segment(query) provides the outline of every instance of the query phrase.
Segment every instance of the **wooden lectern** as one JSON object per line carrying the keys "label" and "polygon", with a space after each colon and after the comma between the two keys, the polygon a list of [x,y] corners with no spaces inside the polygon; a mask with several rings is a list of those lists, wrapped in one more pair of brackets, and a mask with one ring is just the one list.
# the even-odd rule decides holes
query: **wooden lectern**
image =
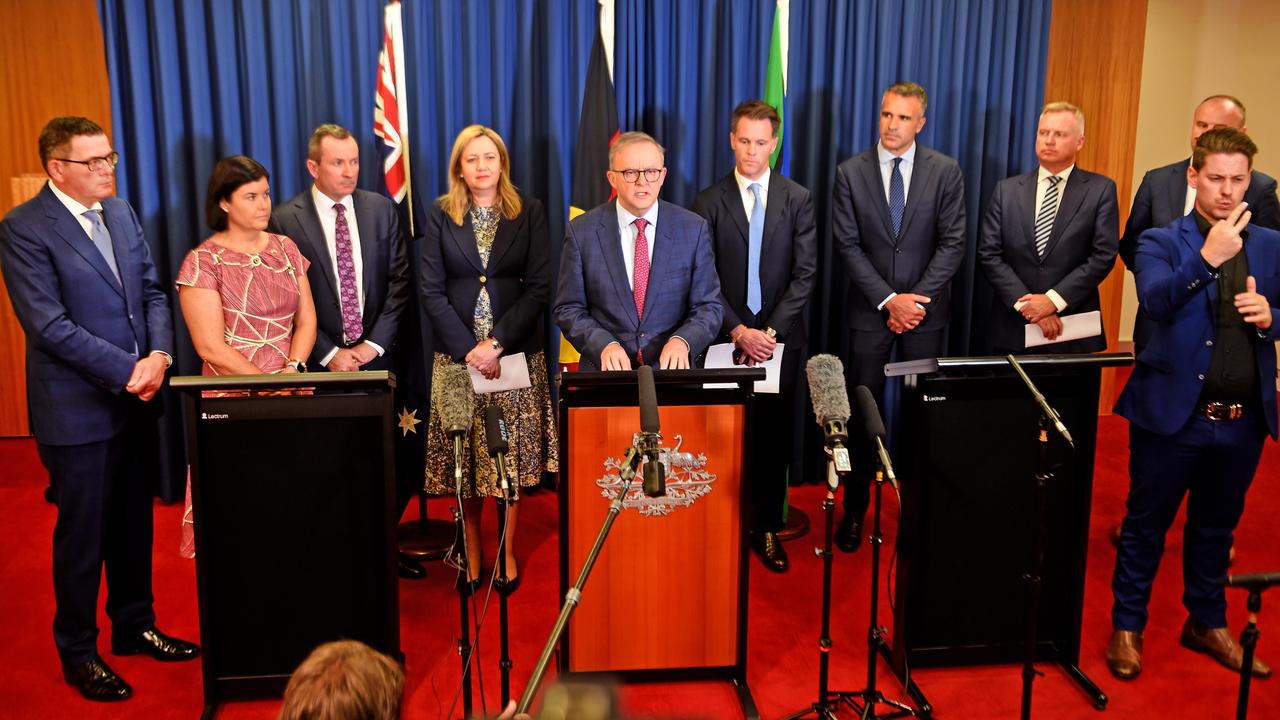
{"label": "wooden lectern", "polygon": [[[666,496],[647,499],[636,478],[562,639],[558,665],[560,674],[601,674],[633,680],[725,679],[733,682],[747,717],[758,716],[746,680],[748,569],[748,477],[752,450],[746,446],[753,383],[765,377],[762,368],[654,372],[660,414],[662,457],[666,466]],[[574,583],[620,485],[618,468],[640,429],[636,372],[574,372],[560,377],[561,474],[560,479],[560,574],[562,594]],[[703,383],[736,383],[731,389],[704,389]]]}
{"label": "wooden lectern", "polygon": [[279,696],[296,666],[320,643],[353,638],[401,659],[396,559],[392,398],[395,378],[385,371],[371,372],[173,378],[170,385],[184,394],[185,425],[193,503],[205,708],[204,717],[211,717],[220,701]]}
{"label": "wooden lectern", "polygon": [[[902,523],[899,530],[893,653],[895,670],[983,663],[1019,662],[1026,646],[1027,591],[1023,577],[1030,566],[1036,506],[1034,502],[1040,408],[1004,356],[916,361],[886,365],[886,375],[903,377],[901,433],[897,433],[892,451],[902,490]],[[1075,453],[1058,444],[1051,445],[1054,477],[1048,488],[1046,537],[1036,659],[1059,663],[1101,709],[1107,698],[1078,667],[1101,369],[1132,364],[1132,354],[1120,354],[1019,356],[1019,362],[1075,438]]]}

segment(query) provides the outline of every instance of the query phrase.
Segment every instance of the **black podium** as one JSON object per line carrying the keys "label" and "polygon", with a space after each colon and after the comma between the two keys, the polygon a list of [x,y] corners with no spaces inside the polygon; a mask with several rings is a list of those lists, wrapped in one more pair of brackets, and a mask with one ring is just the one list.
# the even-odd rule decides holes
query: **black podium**
{"label": "black podium", "polygon": [[[902,487],[903,518],[898,537],[898,563],[892,656],[896,669],[987,663],[1020,663],[1027,647],[1027,591],[1023,576],[1031,565],[1040,409],[1004,356],[916,361],[886,365],[886,374],[903,377],[902,416],[892,449]],[[1132,364],[1132,354],[1087,355],[1044,355],[1019,357],[1019,362],[1068,427],[1077,444],[1074,455],[1058,441],[1050,446],[1054,477],[1048,489],[1046,538],[1036,660],[1059,663],[1100,708],[1107,697],[1078,669],[1101,368]]]}
{"label": "black podium", "polygon": [[[656,498],[643,495],[639,478],[633,483],[560,643],[559,676],[598,677],[643,681],[724,679],[732,682],[747,719],[759,716],[746,681],[749,547],[747,514],[751,452],[748,443],[754,382],[766,377],[763,368],[654,371],[661,432],[660,458],[666,468],[666,494]],[[636,372],[573,372],[560,375],[560,579],[562,596],[578,577],[620,484],[618,470],[640,427]],[[726,388],[704,388],[704,383],[729,384]]]}
{"label": "black podium", "polygon": [[185,427],[192,488],[205,707],[204,717],[211,717],[222,701],[279,696],[296,666],[319,644],[336,639],[357,639],[400,658],[395,532],[392,374],[373,372],[172,378],[171,385],[184,394]]}

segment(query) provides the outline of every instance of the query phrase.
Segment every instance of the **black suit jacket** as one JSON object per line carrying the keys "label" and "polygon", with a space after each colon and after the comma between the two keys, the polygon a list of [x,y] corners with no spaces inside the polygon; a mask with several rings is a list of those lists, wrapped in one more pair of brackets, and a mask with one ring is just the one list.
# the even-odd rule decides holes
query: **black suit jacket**
{"label": "black suit jacket", "polygon": [[[1119,226],[1115,183],[1107,177],[1074,168],[1065,185],[1043,259],[1038,256],[1035,246],[1035,198],[1039,169],[1000,181],[993,192],[984,219],[977,252],[979,262],[994,290],[989,335],[992,345],[1002,349],[1024,349],[1026,320],[1012,306],[1024,294],[1055,290],[1068,304],[1065,315],[1100,310],[1098,286],[1112,270],[1117,252]],[[1094,352],[1106,349],[1106,335],[1051,345],[1054,352]]]}
{"label": "black suit jacket", "polygon": [[740,323],[755,329],[773,328],[778,333],[778,340],[799,351],[806,341],[806,308],[814,286],[816,271],[816,233],[810,192],[790,179],[771,173],[765,210],[764,230],[760,254],[761,309],[757,316],[746,307],[749,224],[735,176],[731,173],[723,179],[701,191],[695,199],[693,210],[705,218],[710,227],[721,289],[720,299],[724,312],[721,328],[722,340]]}
{"label": "black suit jacket", "polygon": [[436,349],[459,361],[478,343],[474,333],[474,313],[481,286],[488,289],[494,325],[490,334],[502,344],[505,354],[542,350],[547,305],[549,300],[549,249],[546,218],[542,204],[537,199],[522,197],[522,211],[515,219],[500,218],[488,264],[482,265],[469,212],[464,214],[463,225],[456,225],[437,204],[429,212],[421,247],[421,303],[434,331]]}
{"label": "black suit jacket", "polygon": [[889,210],[875,146],[837,166],[832,216],[834,242],[852,281],[849,312],[850,328],[867,331],[886,330],[887,311],[875,309],[891,293],[911,292],[931,298],[917,331],[941,330],[948,322],[950,283],[963,261],[965,244],[965,216],[963,176],[956,160],[918,144],[899,238],[893,237]]}
{"label": "black suit jacket", "polygon": [[[363,318],[363,335],[357,342],[368,340],[383,348],[386,354],[363,367],[367,369],[389,369],[400,320],[409,295],[408,259],[395,203],[382,195],[357,189],[353,197],[362,260]],[[309,363],[314,369],[336,347],[348,347],[343,341],[343,323],[338,281],[310,187],[273,211],[269,230],[292,238],[311,264],[307,274],[317,314],[317,337]]]}
{"label": "black suit jacket", "polygon": [[[1183,216],[1187,189],[1187,170],[1191,161],[1187,158],[1146,172],[1138,189],[1119,244],[1119,253],[1126,267],[1136,273],[1135,256],[1139,237],[1148,229],[1165,227]],[[1252,213],[1251,224],[1280,230],[1280,204],[1277,200],[1277,180],[1263,173],[1254,170],[1244,198]],[[1152,324],[1146,312],[1140,305],[1135,320],[1134,335],[1135,351],[1144,348],[1152,333]]]}

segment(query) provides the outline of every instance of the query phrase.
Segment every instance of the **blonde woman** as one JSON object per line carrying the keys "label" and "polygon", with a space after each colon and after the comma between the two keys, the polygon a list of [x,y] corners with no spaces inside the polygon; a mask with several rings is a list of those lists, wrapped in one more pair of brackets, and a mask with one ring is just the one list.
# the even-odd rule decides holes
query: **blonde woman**
{"label": "blonde woman", "polygon": [[[421,249],[421,302],[434,330],[434,371],[456,364],[464,364],[490,379],[500,376],[502,356],[524,353],[532,387],[477,396],[464,459],[462,494],[469,566],[459,588],[473,592],[479,585],[483,560],[480,530],[484,497],[501,497],[495,466],[485,448],[484,411],[491,404],[501,408],[510,436],[507,470],[520,486],[537,485],[544,472],[558,470],[558,451],[543,347],[549,290],[549,247],[545,213],[539,200],[520,196],[510,179],[510,159],[504,142],[494,130],[474,124],[462,130],[454,142],[449,165],[449,189],[431,208]],[[438,412],[432,412],[428,432],[426,487],[431,494],[455,494],[452,446],[441,426]],[[506,567],[511,593],[521,581],[516,555],[517,505],[507,510]]]}

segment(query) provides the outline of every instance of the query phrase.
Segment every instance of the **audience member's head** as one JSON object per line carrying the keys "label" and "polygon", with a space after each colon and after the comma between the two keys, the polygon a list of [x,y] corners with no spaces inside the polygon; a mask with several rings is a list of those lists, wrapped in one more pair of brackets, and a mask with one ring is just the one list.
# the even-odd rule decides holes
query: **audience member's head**
{"label": "audience member's head", "polygon": [[399,717],[404,685],[404,675],[400,666],[390,658],[358,641],[344,640],[324,644],[315,649],[296,669],[287,685],[279,720],[395,720]]}

